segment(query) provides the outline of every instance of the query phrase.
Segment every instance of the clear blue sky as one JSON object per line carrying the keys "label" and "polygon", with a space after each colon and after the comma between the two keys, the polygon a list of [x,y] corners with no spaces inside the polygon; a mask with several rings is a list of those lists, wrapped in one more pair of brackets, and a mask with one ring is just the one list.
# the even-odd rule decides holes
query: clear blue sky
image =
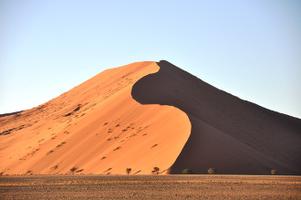
{"label": "clear blue sky", "polygon": [[301,118],[301,1],[295,0],[253,0],[221,1],[157,0],[125,0],[94,1],[88,0],[0,0],[0,113],[9,112],[33,107],[46,101],[68,90],[87,79],[107,68],[143,60],[157,60],[165,59],[219,88],[227,91],[243,99],[251,101],[265,107]]}

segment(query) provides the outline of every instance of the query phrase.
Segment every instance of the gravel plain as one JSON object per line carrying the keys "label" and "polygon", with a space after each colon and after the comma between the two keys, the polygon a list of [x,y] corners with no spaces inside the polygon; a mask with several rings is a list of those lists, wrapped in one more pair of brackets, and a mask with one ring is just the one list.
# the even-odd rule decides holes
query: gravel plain
{"label": "gravel plain", "polygon": [[84,176],[78,176],[4,176],[0,177],[0,199],[6,200],[11,199],[17,200],[34,199],[107,199],[142,199],[146,200],[155,199],[218,199],[222,200],[235,199],[250,199],[254,200],[259,199],[301,199],[301,177],[297,176],[255,176],[233,175],[195,175],[139,176],[95,176],[90,175]]}

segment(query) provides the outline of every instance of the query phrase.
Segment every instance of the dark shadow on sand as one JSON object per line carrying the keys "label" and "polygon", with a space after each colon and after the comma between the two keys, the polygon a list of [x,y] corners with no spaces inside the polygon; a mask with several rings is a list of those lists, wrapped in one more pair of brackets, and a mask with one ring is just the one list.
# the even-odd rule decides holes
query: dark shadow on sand
{"label": "dark shadow on sand", "polygon": [[158,104],[175,106],[183,111],[188,115],[192,125],[192,129],[191,134],[181,153],[171,168],[170,173],[181,173],[183,169],[188,169],[194,173],[207,173],[209,168],[214,168],[216,173],[231,174],[270,174],[272,169],[276,169],[278,174],[301,174],[301,120],[290,116],[272,111],[252,103],[245,101],[212,86],[166,61],[161,61],[157,63],[160,67],[159,72],[145,76],[134,84],[132,91],[132,95],[135,100],[143,104]]}

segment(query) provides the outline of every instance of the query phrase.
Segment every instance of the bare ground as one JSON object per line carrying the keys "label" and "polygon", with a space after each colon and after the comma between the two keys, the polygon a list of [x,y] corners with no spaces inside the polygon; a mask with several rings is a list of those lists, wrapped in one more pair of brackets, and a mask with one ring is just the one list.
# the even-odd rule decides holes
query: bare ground
{"label": "bare ground", "polygon": [[223,200],[232,199],[291,199],[301,199],[301,177],[295,176],[262,176],[214,175],[181,175],[159,176],[94,176],[20,176],[12,177],[4,176],[0,177],[0,199],[69,199],[165,199],[219,199]]}

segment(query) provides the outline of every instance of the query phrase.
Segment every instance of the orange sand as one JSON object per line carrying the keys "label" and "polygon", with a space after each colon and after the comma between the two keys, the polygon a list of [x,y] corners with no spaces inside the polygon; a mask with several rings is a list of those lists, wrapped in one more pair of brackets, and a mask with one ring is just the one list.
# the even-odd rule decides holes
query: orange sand
{"label": "orange sand", "polygon": [[134,100],[131,95],[132,85],[142,77],[158,71],[160,67],[154,62],[140,62],[104,71],[91,79],[54,99],[38,107],[24,111],[20,114],[2,117],[0,119],[0,132],[15,128],[6,135],[0,135],[0,171],[4,174],[64,174],[68,173],[85,174],[126,174],[126,168],[131,168],[131,174],[150,174],[154,166],[159,168],[162,173],[167,173],[167,169],[172,165],[180,153],[190,134],[191,124],[186,114],[175,107],[158,105],[142,105]]}

